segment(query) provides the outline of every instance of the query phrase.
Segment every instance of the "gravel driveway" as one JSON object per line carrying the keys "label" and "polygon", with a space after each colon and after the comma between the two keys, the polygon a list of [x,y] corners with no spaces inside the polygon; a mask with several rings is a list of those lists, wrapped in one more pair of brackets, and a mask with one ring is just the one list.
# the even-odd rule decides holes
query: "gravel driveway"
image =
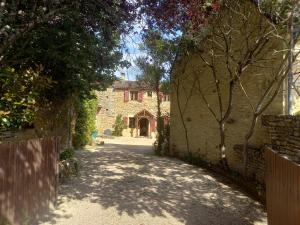
{"label": "gravel driveway", "polygon": [[39,224],[80,225],[200,225],[233,225],[266,224],[266,214],[260,204],[250,199],[232,185],[220,180],[205,170],[184,163],[178,160],[154,156],[151,147],[152,141],[148,139],[119,138],[117,139],[105,140],[105,145],[78,152],[82,167],[80,176],[73,179],[60,186],[59,206],[43,219]]}

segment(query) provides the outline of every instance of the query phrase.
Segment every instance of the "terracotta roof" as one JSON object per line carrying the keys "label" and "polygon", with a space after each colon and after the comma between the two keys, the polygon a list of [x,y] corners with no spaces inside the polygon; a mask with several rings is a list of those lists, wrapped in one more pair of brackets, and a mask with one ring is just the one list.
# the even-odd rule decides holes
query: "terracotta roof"
{"label": "terracotta roof", "polygon": [[145,90],[153,90],[150,85],[136,81],[129,81],[122,80],[118,81],[115,81],[112,86],[115,89],[124,89]]}

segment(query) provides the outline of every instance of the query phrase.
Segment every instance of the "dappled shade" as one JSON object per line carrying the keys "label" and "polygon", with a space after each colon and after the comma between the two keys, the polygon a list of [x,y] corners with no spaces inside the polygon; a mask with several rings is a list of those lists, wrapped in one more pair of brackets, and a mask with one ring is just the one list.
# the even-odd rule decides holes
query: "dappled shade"
{"label": "dappled shade", "polygon": [[[82,171],[80,176],[61,187],[61,197],[66,198],[70,200],[69,207],[73,206],[72,200],[80,200],[80,205],[89,202],[92,204],[99,204],[103,210],[115,209],[120,216],[130,216],[134,221],[134,223],[141,224],[136,218],[141,215],[146,214],[154,219],[159,218],[173,217],[177,222],[174,224],[198,225],[216,224],[220,225],[231,224],[254,224],[254,222],[261,222],[265,225],[266,215],[259,204],[247,197],[226,181],[215,177],[205,170],[192,166],[186,164],[180,161],[167,158],[160,158],[153,155],[150,146],[145,146],[114,144],[106,144],[103,148],[87,151],[80,151],[79,155],[82,160]],[[57,225],[57,222],[62,216],[67,218],[78,215],[71,215],[67,212],[61,213],[54,212],[43,219]],[[97,220],[100,225],[104,216],[100,216]],[[89,215],[94,218],[97,215]],[[100,215],[104,215],[101,211]]]}

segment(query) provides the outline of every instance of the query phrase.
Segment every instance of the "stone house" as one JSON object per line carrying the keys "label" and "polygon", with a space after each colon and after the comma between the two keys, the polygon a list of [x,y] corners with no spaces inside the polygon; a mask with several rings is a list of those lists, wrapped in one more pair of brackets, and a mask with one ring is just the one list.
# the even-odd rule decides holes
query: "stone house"
{"label": "stone house", "polygon": [[[230,74],[238,71],[240,65],[237,61],[246,55],[245,49],[255,45],[258,36],[273,29],[273,24],[269,17],[260,12],[254,1],[246,0],[242,1],[228,1],[228,5],[221,8],[219,15],[209,28],[204,29],[197,37],[197,47],[187,53],[178,56],[172,71],[171,92],[170,152],[174,155],[181,156],[191,154],[213,164],[217,164],[220,159],[219,145],[221,140],[218,123],[215,118],[224,115],[230,100],[230,91],[229,86],[234,76]],[[257,54],[258,61],[251,61],[243,71],[239,78],[243,86],[236,85],[233,90],[232,100],[232,107],[229,118],[225,125],[225,133],[226,155],[229,167],[234,170],[241,172],[243,164],[242,149],[244,138],[250,127],[253,113],[252,109],[261,99],[274,76],[282,67],[284,55],[282,49],[284,49],[283,42],[278,38],[272,35]],[[262,147],[269,142],[269,137],[259,118],[253,135],[250,141],[251,153],[257,153],[249,170],[260,182],[264,181],[263,166],[263,156]],[[285,112],[284,106],[285,92],[282,85],[277,96],[264,113],[277,115]],[[219,104],[218,87],[221,94],[222,105]],[[248,97],[244,93],[243,89],[247,91]],[[211,58],[213,53],[215,58]],[[213,63],[213,71],[211,66]]]}
{"label": "stone house", "polygon": [[[132,137],[145,137],[154,138],[156,135],[156,130],[157,122],[156,118],[157,112],[157,97],[155,91],[147,85],[142,85],[135,81],[125,81],[124,79],[119,81],[115,81],[112,86],[103,91],[97,93],[99,103],[97,117],[97,129],[100,134],[109,134],[115,129],[113,128],[117,116],[121,115],[127,128],[123,130],[123,136]],[[161,93],[159,98],[161,102],[161,107],[162,115],[166,123],[168,122],[170,107],[170,96]]]}

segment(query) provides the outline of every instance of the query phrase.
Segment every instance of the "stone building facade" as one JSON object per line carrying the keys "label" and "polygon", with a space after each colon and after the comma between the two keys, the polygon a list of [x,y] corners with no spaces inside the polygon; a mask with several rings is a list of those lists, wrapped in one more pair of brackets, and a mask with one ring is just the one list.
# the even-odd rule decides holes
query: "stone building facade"
{"label": "stone building facade", "polygon": [[[157,112],[157,96],[155,91],[147,85],[142,85],[135,81],[128,81],[123,80],[114,82],[114,84],[106,90],[97,93],[99,105],[97,116],[97,129],[100,134],[108,134],[112,133],[115,122],[118,115],[122,116],[126,129],[123,130],[123,136],[132,137],[145,137],[154,138],[156,135],[156,130],[157,122],[156,118]],[[170,107],[170,96],[160,93],[159,98],[161,102],[161,107],[162,115],[166,123],[168,122]]]}
{"label": "stone building facade", "polygon": [[[292,89],[292,110],[291,110],[293,115],[300,115],[300,56],[298,56],[293,67],[293,81],[294,83]],[[296,53],[300,52],[300,40],[299,38],[297,43],[296,41],[296,44],[294,48],[294,50]],[[299,32],[300,34],[300,31]]]}
{"label": "stone building facade", "polygon": [[[192,51],[180,56],[174,66],[172,75],[171,102],[170,143],[170,150],[172,154],[180,156],[191,154],[213,164],[217,164],[220,159],[220,127],[210,110],[214,111],[220,119],[220,106],[217,91],[216,83],[219,84],[223,104],[221,108],[225,115],[229,99],[229,92],[230,76],[228,66],[234,71],[238,66],[234,67],[234,60],[241,56],[247,47],[247,42],[244,35],[252,29],[253,40],[255,40],[256,29],[266,26],[267,30],[272,28],[267,26],[271,23],[268,18],[261,14],[258,8],[250,1],[232,1],[234,7],[235,2],[243,3],[243,7],[221,11],[220,20],[215,22],[206,34],[199,35],[199,43],[196,53]],[[226,155],[229,167],[242,173],[243,169],[242,145],[246,134],[250,127],[253,114],[251,106],[257,104],[265,92],[276,71],[281,67],[284,55],[279,51],[284,48],[280,39],[271,38],[261,52],[259,58],[267,59],[260,63],[250,63],[244,71],[241,80],[243,87],[251,98],[250,102],[239,85],[235,86],[233,93],[233,104],[230,116],[225,125],[225,133]],[[250,142],[251,149],[257,150],[260,157],[264,154],[259,152],[268,140],[268,135],[259,118],[253,135]],[[284,113],[284,92],[282,86],[277,96],[264,113],[277,115]],[[212,62],[210,46],[212,42],[216,43],[214,52],[218,60]],[[228,58],[223,54],[230,41],[232,54]],[[220,36],[212,37],[210,31],[219,32]],[[211,70],[210,63],[214,63],[214,71]],[[229,33],[221,29],[230,28]],[[232,33],[231,39],[225,37]],[[263,180],[263,174],[258,175]],[[213,79],[215,74],[218,79]],[[278,54],[273,54],[277,50]],[[243,19],[247,18],[247,22]]]}

